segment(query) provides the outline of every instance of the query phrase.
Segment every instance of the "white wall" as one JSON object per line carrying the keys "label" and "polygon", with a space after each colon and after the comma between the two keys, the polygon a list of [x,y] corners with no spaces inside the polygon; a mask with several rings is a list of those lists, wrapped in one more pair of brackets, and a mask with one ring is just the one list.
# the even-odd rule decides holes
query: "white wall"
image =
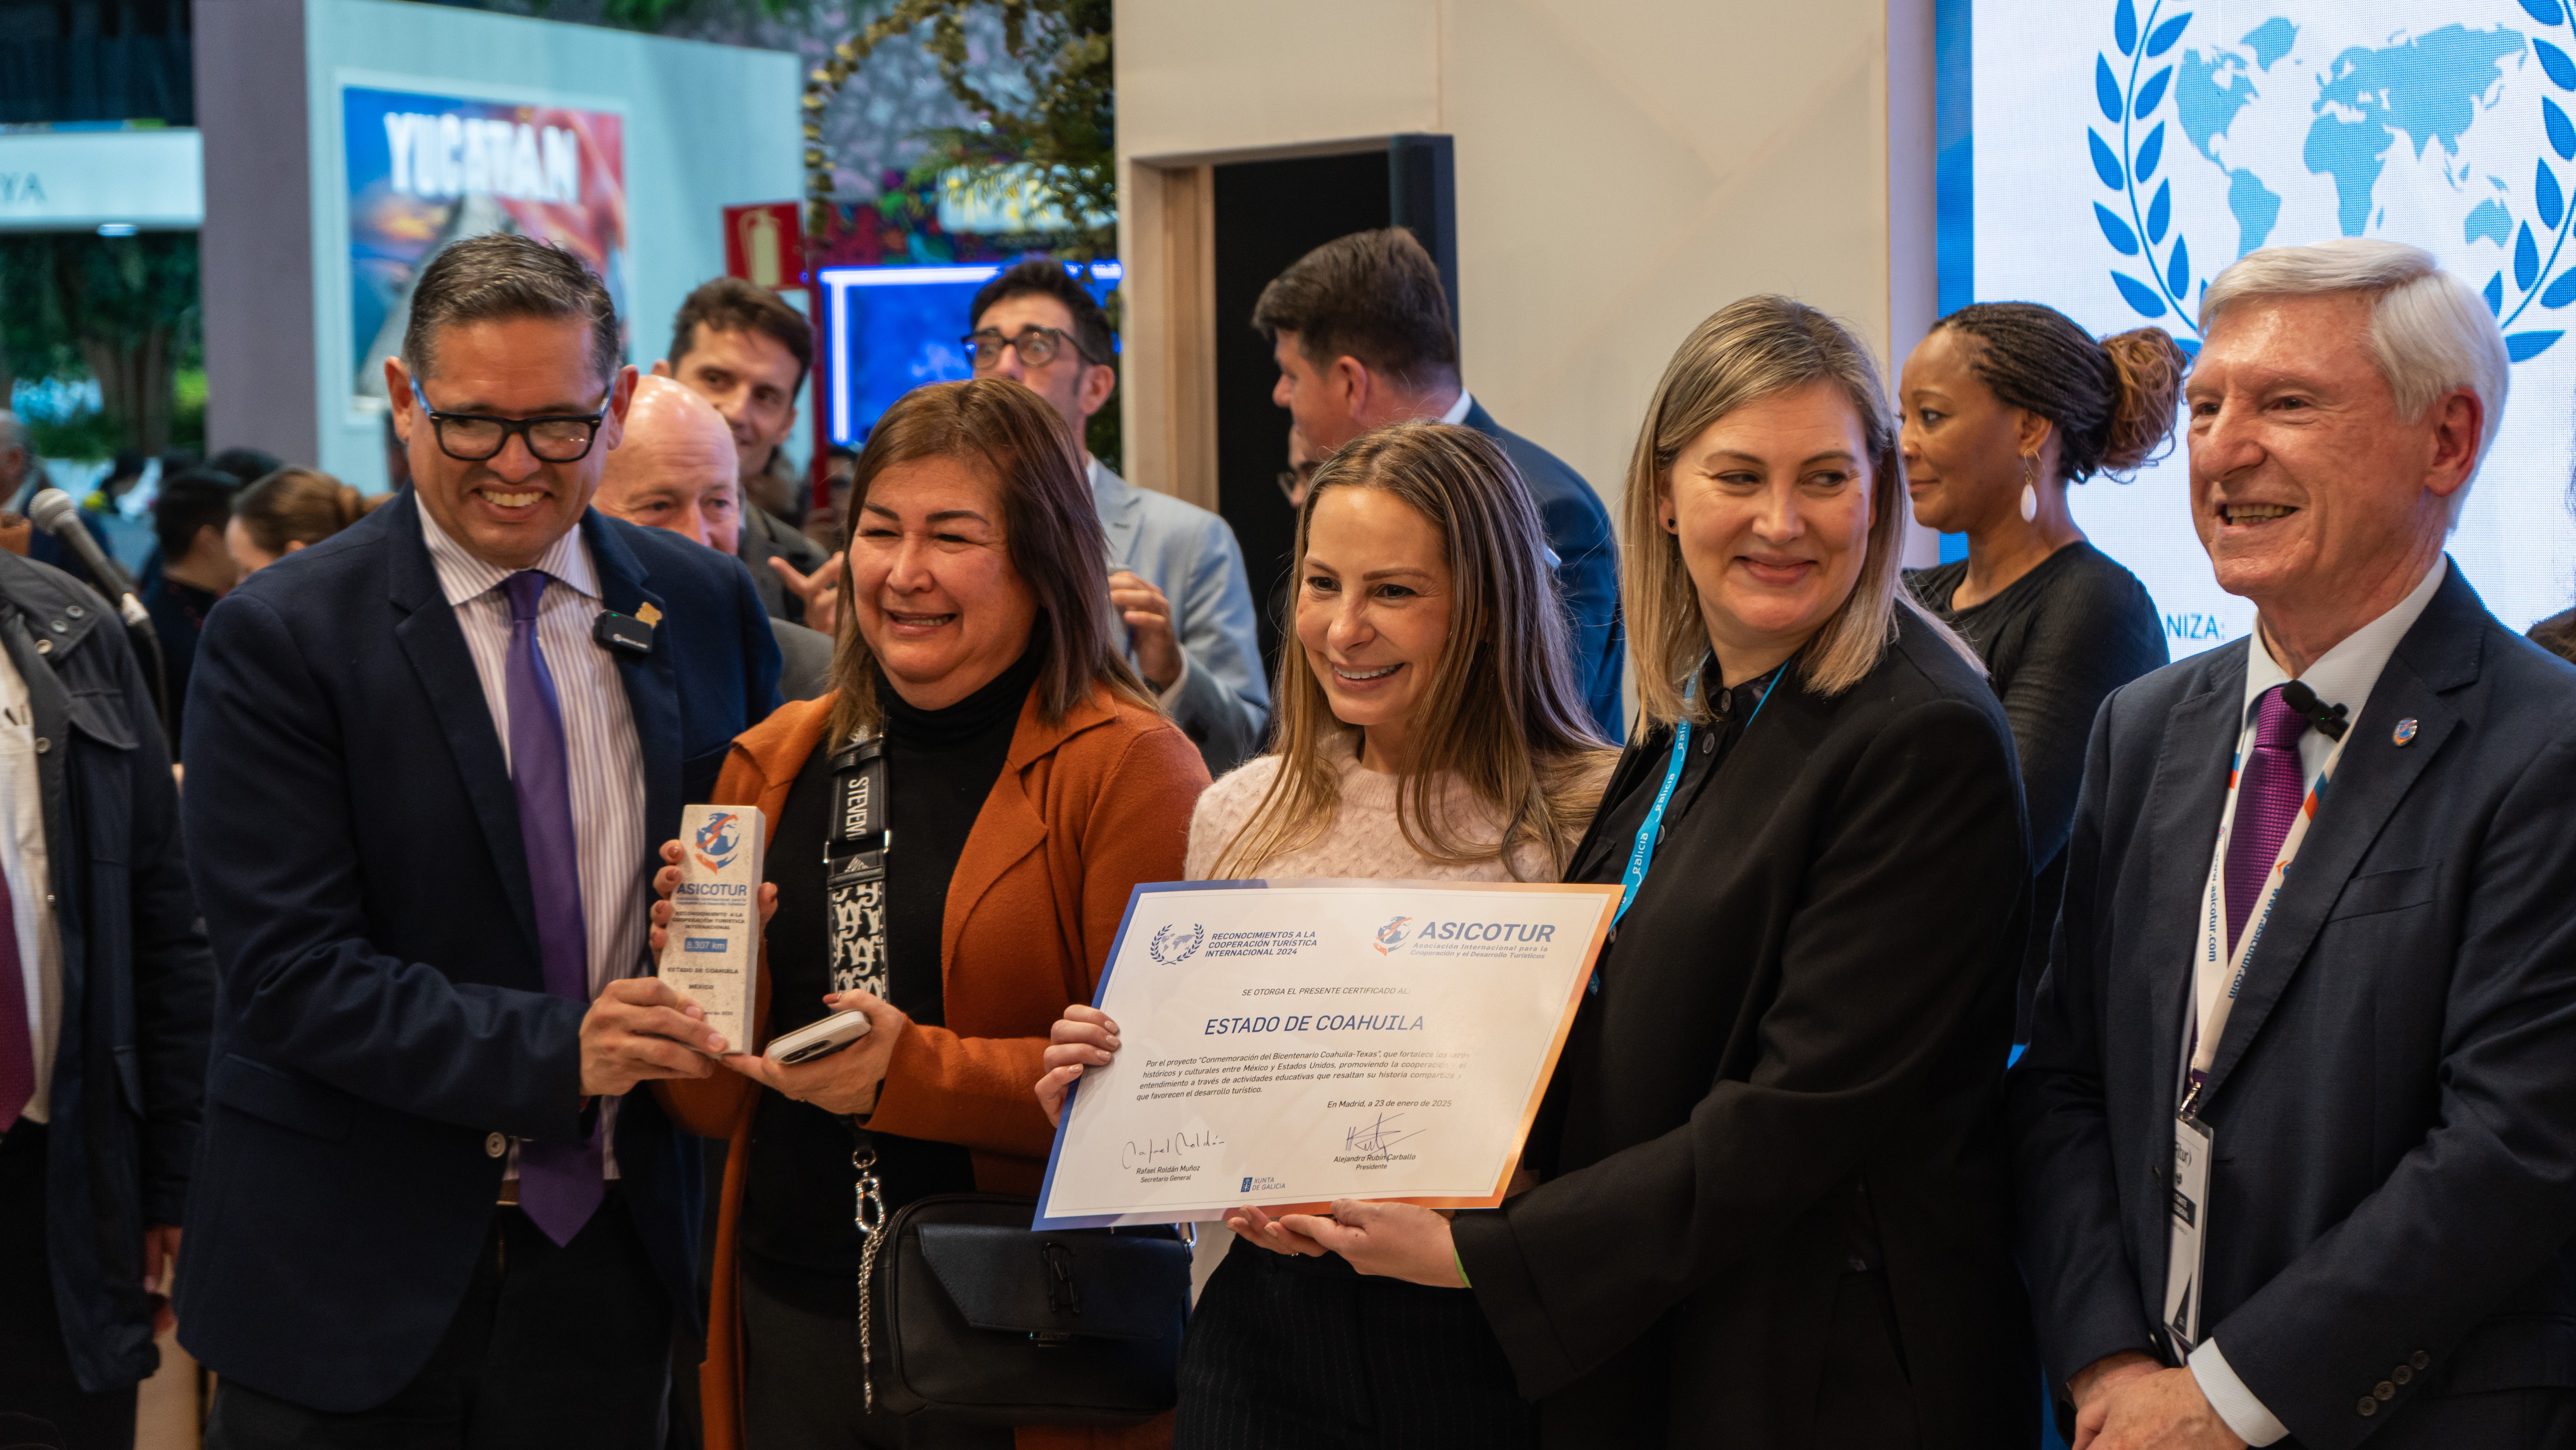
{"label": "white wall", "polygon": [[1933,316],[1930,0],[1389,0],[1120,0],[1117,11],[1119,150],[1127,158],[1271,148],[1406,131],[1455,136],[1462,348],[1467,385],[1508,425],[1563,456],[1615,502],[1645,402],[1668,356],[1693,325],[1730,300],[1757,291],[1784,291],[1851,321],[1887,356],[1917,340]]}

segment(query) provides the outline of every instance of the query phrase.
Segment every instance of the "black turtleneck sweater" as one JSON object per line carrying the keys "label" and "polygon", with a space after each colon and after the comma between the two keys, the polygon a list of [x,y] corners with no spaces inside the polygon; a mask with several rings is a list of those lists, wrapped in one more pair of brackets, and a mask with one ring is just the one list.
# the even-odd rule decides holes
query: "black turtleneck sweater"
{"label": "black turtleneck sweater", "polygon": [[[881,684],[889,757],[888,954],[889,1000],[918,1024],[944,1026],[941,936],[949,884],[974,823],[1004,766],[1012,736],[1043,661],[1043,648],[1034,645],[1010,669],[965,699],[941,710],[918,710]],[[745,1267],[772,1293],[820,1313],[852,1314],[861,1243],[854,1226],[853,1134],[847,1119],[764,1089],[750,1148],[742,1240]],[[778,906],[768,931],[773,1037],[827,1015],[820,999],[830,988],[825,849],[834,742],[825,741],[809,756],[789,790],[766,857],[767,879],[778,886]],[[869,1133],[889,1210],[929,1195],[974,1191],[971,1161],[963,1146]]]}

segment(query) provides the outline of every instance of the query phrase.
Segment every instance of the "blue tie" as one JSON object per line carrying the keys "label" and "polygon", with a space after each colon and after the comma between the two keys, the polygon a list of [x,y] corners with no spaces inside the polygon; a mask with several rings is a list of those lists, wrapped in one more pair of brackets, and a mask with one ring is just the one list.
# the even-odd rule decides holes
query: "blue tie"
{"label": "blue tie", "polygon": [[[580,1004],[589,1002],[587,948],[571,802],[567,745],[557,693],[538,643],[537,614],[548,576],[539,571],[520,571],[506,580],[512,627],[505,672],[512,777],[534,902],[543,978],[548,993]],[[604,1198],[602,1158],[595,1128],[590,1140],[574,1146],[523,1140],[520,1155],[520,1201],[523,1212],[558,1245],[568,1244],[595,1212]]]}

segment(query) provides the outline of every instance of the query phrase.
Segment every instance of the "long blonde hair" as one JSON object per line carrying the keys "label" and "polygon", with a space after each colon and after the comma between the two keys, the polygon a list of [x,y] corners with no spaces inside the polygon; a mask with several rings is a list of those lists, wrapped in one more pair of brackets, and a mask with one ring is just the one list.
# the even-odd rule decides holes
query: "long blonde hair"
{"label": "long blonde hair", "polygon": [[[1291,588],[1299,588],[1319,502],[1336,489],[1370,488],[1386,492],[1414,509],[1442,534],[1453,600],[1448,636],[1421,703],[1398,796],[1398,822],[1408,846],[1429,860],[1460,866],[1498,859],[1511,871],[1515,852],[1536,845],[1560,873],[1588,823],[1615,754],[1595,733],[1571,679],[1569,631],[1554,584],[1539,516],[1517,472],[1493,441],[1467,427],[1405,422],[1380,429],[1346,445],[1320,468],[1298,517]],[[1328,695],[1293,636],[1280,652],[1270,751],[1281,763],[1261,803],[1220,853],[1212,876],[1255,877],[1266,863],[1316,840],[1338,809],[1340,777],[1332,752],[1356,749],[1355,733],[1332,714]],[[1469,797],[1504,822],[1498,840],[1468,840],[1446,811],[1447,782],[1453,775]]]}
{"label": "long blonde hair", "polygon": [[1908,513],[1896,426],[1877,367],[1866,347],[1843,325],[1813,308],[1777,295],[1757,295],[1729,304],[1696,327],[1670,360],[1648,406],[1633,452],[1623,502],[1622,588],[1642,716],[1655,725],[1706,717],[1703,703],[1685,699],[1684,685],[1711,652],[1696,590],[1676,537],[1661,526],[1661,508],[1678,454],[1728,412],[1822,380],[1839,387],[1862,425],[1873,511],[1860,575],[1850,595],[1796,656],[1795,666],[1806,687],[1828,697],[1848,689],[1874,670],[1896,636],[1896,610],[1909,609],[1983,672],[1975,652],[1901,588],[1903,530]]}

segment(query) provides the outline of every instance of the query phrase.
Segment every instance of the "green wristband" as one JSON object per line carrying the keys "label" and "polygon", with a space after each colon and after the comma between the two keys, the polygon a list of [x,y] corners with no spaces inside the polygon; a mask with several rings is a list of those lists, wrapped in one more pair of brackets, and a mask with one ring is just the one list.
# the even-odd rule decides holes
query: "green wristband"
{"label": "green wristband", "polygon": [[1453,1265],[1456,1267],[1461,1287],[1472,1288],[1472,1284],[1461,1259],[1453,1245]]}

